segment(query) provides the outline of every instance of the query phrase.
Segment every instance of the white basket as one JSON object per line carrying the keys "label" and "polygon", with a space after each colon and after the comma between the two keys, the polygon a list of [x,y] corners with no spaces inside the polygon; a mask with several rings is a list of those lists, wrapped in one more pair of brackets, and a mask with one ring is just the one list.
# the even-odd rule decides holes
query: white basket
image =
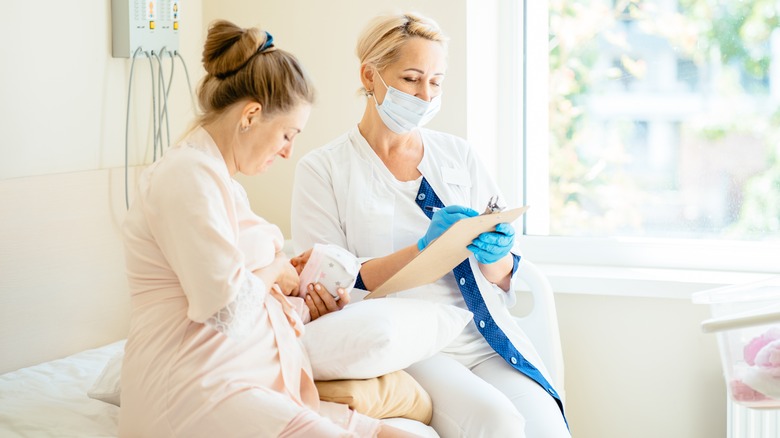
{"label": "white basket", "polygon": [[780,409],[780,275],[762,281],[698,292],[691,297],[694,303],[709,304],[711,308],[712,318],[702,322],[702,331],[716,333],[729,397],[735,402],[747,407],[757,409]]}

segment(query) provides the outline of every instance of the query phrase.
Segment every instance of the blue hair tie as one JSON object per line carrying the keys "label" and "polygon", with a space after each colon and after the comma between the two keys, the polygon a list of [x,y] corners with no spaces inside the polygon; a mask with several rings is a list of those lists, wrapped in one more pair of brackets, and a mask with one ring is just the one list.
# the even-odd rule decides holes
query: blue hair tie
{"label": "blue hair tie", "polygon": [[266,37],[266,39],[264,43],[258,48],[257,53],[261,53],[273,47],[274,47],[273,41],[273,37],[269,32],[265,31]]}

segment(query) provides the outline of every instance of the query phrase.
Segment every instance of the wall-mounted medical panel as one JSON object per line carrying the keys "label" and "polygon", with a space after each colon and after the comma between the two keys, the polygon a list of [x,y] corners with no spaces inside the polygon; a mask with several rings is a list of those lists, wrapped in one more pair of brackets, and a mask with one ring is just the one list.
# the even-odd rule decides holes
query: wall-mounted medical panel
{"label": "wall-mounted medical panel", "polygon": [[112,56],[118,58],[131,58],[136,51],[140,47],[142,51],[160,53],[165,49],[171,52],[178,50],[179,38],[179,32],[181,24],[181,0],[112,0]]}

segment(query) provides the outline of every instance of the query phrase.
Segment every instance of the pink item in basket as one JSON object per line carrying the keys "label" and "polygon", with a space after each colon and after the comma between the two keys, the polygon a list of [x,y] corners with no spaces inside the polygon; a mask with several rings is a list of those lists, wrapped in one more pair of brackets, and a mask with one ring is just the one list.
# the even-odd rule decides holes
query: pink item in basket
{"label": "pink item in basket", "polygon": [[759,350],[755,357],[755,365],[764,368],[771,368],[776,369],[778,374],[780,374],[780,340],[774,340]]}
{"label": "pink item in basket", "polygon": [[[751,388],[775,400],[780,400],[780,339],[775,339],[763,344],[750,359],[751,366],[744,373],[742,377],[742,381]],[[778,331],[777,327],[773,327],[764,334],[747,344],[753,349],[763,341],[773,336]],[[759,338],[761,342],[756,341]]]}
{"label": "pink item in basket", "polygon": [[730,382],[731,395],[734,400],[744,402],[752,402],[768,400],[768,398],[763,394],[755,390],[738,379],[735,379]]}
{"label": "pink item in basket", "polygon": [[777,369],[754,367],[743,375],[743,382],[755,390],[775,400],[780,400],[780,377],[777,372]]}
{"label": "pink item in basket", "polygon": [[758,353],[761,349],[771,342],[780,339],[780,327],[774,326],[762,334],[754,338],[746,344],[743,351],[745,362],[750,366],[756,365],[755,360]]}

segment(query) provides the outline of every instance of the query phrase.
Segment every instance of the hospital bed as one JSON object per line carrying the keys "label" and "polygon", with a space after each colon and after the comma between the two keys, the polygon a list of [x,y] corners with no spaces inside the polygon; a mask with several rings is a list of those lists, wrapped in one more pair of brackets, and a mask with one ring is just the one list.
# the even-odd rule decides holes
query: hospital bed
{"label": "hospital bed", "polygon": [[[63,437],[116,436],[118,410],[116,406],[87,397],[87,393],[110,359],[121,351],[128,328],[129,302],[119,230],[124,213],[124,168],[117,168],[7,179],[0,182],[0,349],[0,437]],[[532,263],[524,261],[520,269],[522,276],[519,305],[515,308],[520,322],[536,345],[563,396],[563,365],[553,293],[545,277]],[[398,426],[429,433],[432,429],[417,422],[404,419]],[[130,186],[140,169],[130,169]]]}

